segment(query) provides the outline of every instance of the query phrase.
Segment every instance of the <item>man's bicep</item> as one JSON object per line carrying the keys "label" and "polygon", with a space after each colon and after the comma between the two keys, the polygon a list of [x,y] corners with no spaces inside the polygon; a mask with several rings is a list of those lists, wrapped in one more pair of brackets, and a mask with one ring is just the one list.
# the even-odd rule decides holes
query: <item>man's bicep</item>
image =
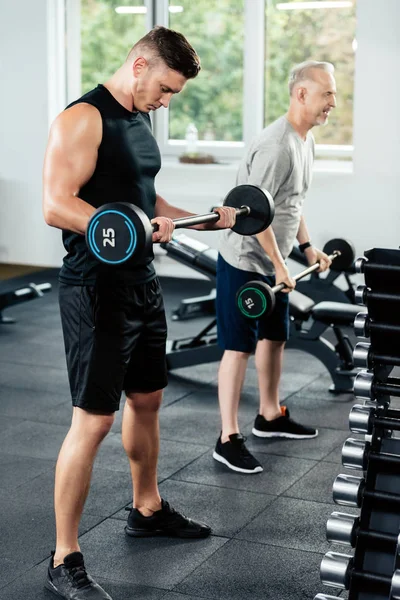
{"label": "man's bicep", "polygon": [[49,193],[54,197],[77,195],[82,186],[89,180],[95,170],[98,154],[98,148],[101,141],[101,117],[97,110],[92,106],[93,110],[77,110],[68,114],[63,112],[53,125],[51,129],[44,165],[44,180],[45,192]]}
{"label": "man's bicep", "polygon": [[251,163],[248,184],[256,185],[269,191],[274,198],[279,189],[286,180],[290,172],[290,160],[286,151],[281,149],[273,148],[256,152]]}

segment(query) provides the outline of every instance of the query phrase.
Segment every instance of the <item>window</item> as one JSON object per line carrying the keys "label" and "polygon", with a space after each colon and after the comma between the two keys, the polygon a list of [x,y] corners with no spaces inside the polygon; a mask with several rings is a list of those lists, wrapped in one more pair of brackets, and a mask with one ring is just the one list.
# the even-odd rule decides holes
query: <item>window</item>
{"label": "window", "polygon": [[328,126],[313,129],[319,155],[351,156],[353,139],[353,95],[356,17],[354,0],[316,0],[309,2],[281,0],[159,0],[65,0],[68,16],[68,53],[68,101],[104,82],[118,68],[132,46],[155,24],[168,26],[183,33],[199,54],[203,66],[199,76],[188,82],[183,91],[172,99],[169,110],[161,109],[154,114],[154,131],[163,154],[178,155],[184,151],[187,125],[193,122],[198,129],[199,151],[213,154],[218,159],[241,158],[245,145],[266,126],[288,110],[287,77],[292,66],[307,59],[324,60],[334,63],[338,92],[338,106],[331,114]]}
{"label": "window", "polygon": [[103,83],[120,67],[128,52],[136,41],[145,35],[148,29],[146,19],[147,9],[143,0],[81,0],[81,88],[84,93],[95,87],[99,83]]}
{"label": "window", "polygon": [[313,132],[317,144],[328,145],[353,145],[353,92],[355,51],[356,47],[355,34],[356,21],[355,2],[327,2],[319,0],[313,2],[266,0],[266,49],[265,72],[265,125],[269,124],[285,112],[288,102],[288,92],[287,79],[292,66],[308,59],[332,62],[335,67],[335,77],[337,85],[337,106],[330,116],[327,127],[314,127]]}
{"label": "window", "polygon": [[200,140],[234,142],[243,141],[243,79],[244,45],[244,0],[221,0],[217,2],[209,0],[171,0],[169,7],[169,27],[183,33],[194,47],[201,59],[202,69],[197,77],[188,83],[182,92],[172,100],[169,112],[169,139],[178,140],[184,139],[187,125],[192,122],[196,125]]}

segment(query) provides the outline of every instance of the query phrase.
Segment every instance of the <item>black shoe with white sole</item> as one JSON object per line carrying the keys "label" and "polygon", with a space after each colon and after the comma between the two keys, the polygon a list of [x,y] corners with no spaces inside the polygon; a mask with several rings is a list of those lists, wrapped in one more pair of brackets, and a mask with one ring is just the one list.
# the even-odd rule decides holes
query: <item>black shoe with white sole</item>
{"label": "black shoe with white sole", "polygon": [[217,442],[213,454],[213,458],[217,461],[225,465],[232,470],[240,473],[251,474],[263,471],[261,464],[258,461],[248,450],[245,445],[246,438],[240,434],[231,434],[228,441],[222,444],[220,436]]}
{"label": "black shoe with white sole", "polygon": [[306,426],[300,424],[291,419],[288,409],[282,405],[281,409],[282,415],[279,417],[270,421],[265,419],[262,415],[258,414],[256,418],[252,432],[256,436],[261,438],[280,437],[298,439],[305,439],[317,437],[318,433],[316,429]]}

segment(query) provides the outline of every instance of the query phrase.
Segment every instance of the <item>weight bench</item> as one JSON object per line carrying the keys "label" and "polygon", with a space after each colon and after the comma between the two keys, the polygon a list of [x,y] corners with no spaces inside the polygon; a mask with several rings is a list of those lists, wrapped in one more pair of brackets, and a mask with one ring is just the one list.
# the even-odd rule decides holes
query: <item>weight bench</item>
{"label": "weight bench", "polygon": [[7,283],[4,283],[0,288],[0,324],[10,324],[15,323],[15,319],[3,316],[2,311],[11,306],[36,298],[41,297],[52,289],[52,287],[50,283],[35,284],[31,283],[23,287],[15,289],[7,288]]}
{"label": "weight bench", "polygon": [[[354,378],[357,372],[354,368],[353,359],[353,346],[347,335],[343,334],[342,327],[352,326],[356,315],[360,312],[360,307],[351,304],[325,301],[317,304],[311,299],[295,290],[289,294],[290,334],[286,347],[310,353],[323,363],[329,372],[332,380],[330,391],[334,393],[343,393],[352,392]],[[172,320],[181,320],[194,317],[213,316],[212,320],[194,337],[167,341],[167,365],[169,370],[220,360],[224,351],[217,344],[215,309],[216,292],[214,288],[207,296],[182,300],[180,305],[173,313]],[[201,273],[213,282],[216,277],[216,266],[218,251],[184,234],[175,235],[169,243],[161,244],[171,258]],[[334,344],[323,336],[327,329],[331,331],[335,340]]]}

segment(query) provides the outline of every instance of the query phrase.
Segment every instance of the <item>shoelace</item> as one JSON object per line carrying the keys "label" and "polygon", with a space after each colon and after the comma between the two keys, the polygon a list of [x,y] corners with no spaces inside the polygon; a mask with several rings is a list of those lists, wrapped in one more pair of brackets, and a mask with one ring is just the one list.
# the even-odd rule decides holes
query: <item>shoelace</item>
{"label": "shoelace", "polygon": [[235,442],[238,444],[239,448],[240,455],[245,458],[252,456],[245,445],[246,440],[247,442],[247,438],[248,437],[244,436],[243,437]]}
{"label": "shoelace", "polygon": [[78,566],[66,568],[71,575],[73,580],[76,584],[76,587],[79,589],[88,585],[91,583],[89,579],[84,565],[80,565]]}
{"label": "shoelace", "polygon": [[168,513],[171,518],[172,516],[172,522],[179,522],[184,521],[188,518],[181,513],[177,511],[172,507],[170,505],[167,501],[164,501],[164,508]]}

